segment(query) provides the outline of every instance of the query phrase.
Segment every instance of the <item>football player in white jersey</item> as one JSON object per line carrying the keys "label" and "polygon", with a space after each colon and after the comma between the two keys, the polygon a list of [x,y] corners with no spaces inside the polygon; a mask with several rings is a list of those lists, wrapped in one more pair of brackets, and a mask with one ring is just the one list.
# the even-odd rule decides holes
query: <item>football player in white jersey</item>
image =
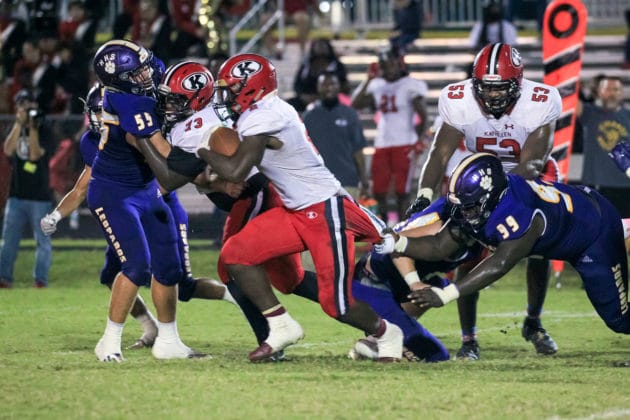
{"label": "football player in white jersey", "polygon": [[[375,150],[371,165],[372,192],[379,205],[379,212],[383,220],[387,220],[387,196],[392,178],[397,198],[397,212],[400,221],[408,204],[412,176],[414,170],[412,162],[416,162],[418,142],[424,139],[426,129],[429,127],[427,114],[424,102],[428,89],[426,82],[409,77],[403,57],[396,49],[389,49],[379,54],[378,59],[381,77],[372,72],[368,73],[368,79],[361,83],[353,95],[352,106],[358,110],[370,107],[379,111],[380,115],[377,125],[377,133],[374,144]],[[420,122],[416,125],[416,113],[420,118]]]}
{"label": "football player in white jersey", "polygon": [[[220,178],[213,177],[209,184],[206,175],[207,164],[196,155],[198,144],[203,141],[208,141],[209,133],[218,126],[224,125],[209,104],[212,96],[214,80],[210,72],[205,66],[193,61],[184,61],[168,67],[158,88],[158,107],[165,119],[165,135],[171,147],[160,155],[150,142],[137,143],[159,180],[171,190],[189,182],[195,182],[205,188],[208,198],[217,206],[228,213],[223,232],[223,242],[240,230],[249,220],[272,207],[281,205],[280,198],[263,174],[253,168],[245,183],[232,183]],[[315,273],[303,270],[299,253],[276,258],[265,265],[265,269],[275,288],[284,293],[292,293],[317,302],[317,286]],[[266,319],[230,278],[220,255],[217,265],[218,276],[227,286],[229,299],[238,304],[255,334],[260,345],[267,337],[269,330]],[[279,360],[283,357],[279,353],[274,359]]]}
{"label": "football player in white jersey", "polygon": [[235,153],[228,157],[209,150],[207,142],[202,143],[197,152],[219,175],[233,182],[242,181],[254,166],[269,178],[278,191],[284,205],[271,209],[248,222],[241,231],[227,240],[222,248],[222,257],[231,276],[267,319],[270,330],[268,338],[248,356],[253,361],[263,360],[304,337],[303,330],[280,303],[271,288],[262,264],[273,258],[309,250],[316,269],[320,304],[327,315],[379,337],[379,358],[384,361],[399,360],[402,356],[402,330],[377,315],[370,306],[353,298],[351,291],[355,252],[354,241],[380,242],[383,223],[358,205],[341,187],[339,182],[323,164],[323,160],[309,139],[305,126],[292,106],[278,97],[276,71],[267,58],[254,54],[239,54],[228,59],[221,67],[215,85],[215,109],[222,118],[237,118],[236,126],[241,142]]}
{"label": "football player in white jersey", "polygon": [[[486,152],[494,154],[500,159],[506,172],[514,173],[527,178],[535,178],[545,171],[552,145],[556,119],[560,116],[562,105],[560,94],[556,88],[523,78],[523,67],[519,51],[507,44],[498,43],[485,46],[475,57],[472,78],[446,86],[441,92],[438,104],[439,114],[444,121],[431,146],[430,153],[419,180],[418,197],[407,211],[411,214],[425,207],[441,189],[443,176],[447,164],[463,137],[467,149],[472,152]],[[529,258],[527,271],[528,297],[527,315],[522,330],[523,337],[534,344],[537,352],[543,354],[554,354],[558,347],[541,325],[540,319],[549,277],[549,261]],[[479,356],[479,348],[476,339],[476,305],[478,293],[458,300],[463,345],[457,357],[476,360]],[[467,267],[460,267],[457,277],[461,279]]]}

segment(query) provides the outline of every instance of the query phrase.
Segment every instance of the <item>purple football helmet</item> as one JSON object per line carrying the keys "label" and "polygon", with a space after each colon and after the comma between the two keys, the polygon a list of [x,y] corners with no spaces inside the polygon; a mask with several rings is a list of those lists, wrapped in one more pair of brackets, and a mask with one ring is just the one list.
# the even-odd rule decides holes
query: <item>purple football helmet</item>
{"label": "purple football helmet", "polygon": [[159,85],[164,74],[166,69],[165,63],[160,59],[152,54],[152,58],[150,64],[153,71],[152,77],[153,81],[155,87],[160,86]]}
{"label": "purple football helmet", "polygon": [[452,218],[475,229],[484,225],[499,202],[502,195],[506,189],[508,182],[500,160],[494,155],[486,153],[476,153],[462,160],[453,172],[450,178],[447,199],[453,205]]}
{"label": "purple football helmet", "polygon": [[100,132],[101,124],[100,120],[96,114],[102,112],[103,97],[102,94],[103,86],[98,82],[96,82],[89,91],[84,101],[84,114],[87,116],[90,130],[96,133]]}
{"label": "purple football helmet", "polygon": [[139,95],[153,94],[155,87],[153,76],[154,70],[152,66],[153,54],[148,50],[132,42],[124,40],[111,40],[99,48],[94,57],[93,64],[96,75],[104,86],[119,91]]}

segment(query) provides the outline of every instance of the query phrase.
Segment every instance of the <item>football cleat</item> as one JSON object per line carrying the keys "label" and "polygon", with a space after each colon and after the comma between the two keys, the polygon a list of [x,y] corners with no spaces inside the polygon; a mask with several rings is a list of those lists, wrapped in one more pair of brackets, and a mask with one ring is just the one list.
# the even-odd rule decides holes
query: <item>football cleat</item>
{"label": "football cleat", "polygon": [[474,361],[479,360],[480,356],[480,350],[477,340],[470,340],[462,343],[462,345],[456,354],[455,360],[463,360]]}
{"label": "football cleat", "polygon": [[403,347],[403,358],[410,362],[419,362],[424,361],[418,357],[414,352],[410,350],[406,347]]}
{"label": "football cleat", "polygon": [[158,336],[152,348],[152,353],[155,358],[160,360],[177,359],[207,358],[213,358],[208,354],[197,352],[187,346],[179,339],[174,342],[166,342]]}
{"label": "football cleat", "polygon": [[304,338],[304,333],[302,328],[299,323],[290,317],[288,315],[283,321],[272,329],[271,328],[268,338],[257,348],[249,354],[250,361],[261,361],[271,357],[278,352]]}
{"label": "football cleat", "polygon": [[558,346],[541,325],[540,319],[536,318],[536,319],[526,317],[523,324],[522,331],[522,335],[525,340],[532,342],[538,354],[548,355],[555,354],[558,350]]}
{"label": "football cleat", "polygon": [[384,321],[386,325],[385,331],[381,337],[377,337],[376,340],[378,348],[378,357],[377,361],[382,362],[397,362],[401,360],[403,351],[403,342],[404,336],[402,331],[398,326],[387,321]]}
{"label": "football cleat", "polygon": [[106,362],[114,362],[119,363],[123,361],[122,353],[120,349],[120,345],[117,346],[111,343],[107,343],[104,337],[102,337],[97,344],[94,351],[96,356],[99,361]]}
{"label": "football cleat", "polygon": [[153,346],[155,339],[147,338],[144,335],[138,339],[131,345],[125,348],[129,350],[133,350],[145,348],[149,348]]}
{"label": "football cleat", "polygon": [[378,360],[378,347],[377,340],[374,336],[370,335],[358,340],[353,347],[349,352],[348,357],[354,360],[362,360],[366,359],[373,360]]}

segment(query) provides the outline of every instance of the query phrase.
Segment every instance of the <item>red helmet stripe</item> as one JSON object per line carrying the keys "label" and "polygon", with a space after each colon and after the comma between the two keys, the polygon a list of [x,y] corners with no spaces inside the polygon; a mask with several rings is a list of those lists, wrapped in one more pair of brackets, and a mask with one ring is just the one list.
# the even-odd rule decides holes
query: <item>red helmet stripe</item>
{"label": "red helmet stripe", "polygon": [[178,63],[168,68],[167,71],[164,76],[164,85],[169,85],[171,81],[171,79],[178,69],[184,65],[187,64],[192,63],[189,61],[183,61],[185,62]]}

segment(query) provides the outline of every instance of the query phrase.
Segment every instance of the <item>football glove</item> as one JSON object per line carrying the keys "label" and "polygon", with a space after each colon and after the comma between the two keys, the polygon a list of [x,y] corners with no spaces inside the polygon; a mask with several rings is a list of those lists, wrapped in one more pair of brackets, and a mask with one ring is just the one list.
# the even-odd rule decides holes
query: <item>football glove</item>
{"label": "football glove", "polygon": [[459,296],[459,291],[456,285],[450,284],[443,288],[433,287],[425,288],[414,291],[408,296],[412,302],[421,307],[440,307],[458,298]]}
{"label": "football glove", "polygon": [[58,210],[54,210],[53,212],[43,217],[40,221],[40,225],[41,229],[46,236],[50,236],[55,232],[57,228],[57,223],[63,218]]}
{"label": "football glove", "polygon": [[384,234],[381,242],[374,245],[373,249],[376,253],[381,254],[391,254],[394,250],[395,245],[396,241],[395,237],[390,233]]}
{"label": "football glove", "polygon": [[431,200],[433,195],[433,191],[429,188],[423,188],[418,191],[417,198],[413,201],[405,211],[404,218],[407,219],[412,215],[425,209],[431,204]]}
{"label": "football glove", "polygon": [[619,169],[626,174],[626,176],[630,177],[630,143],[626,140],[620,140],[615,146],[608,154],[613,160]]}

